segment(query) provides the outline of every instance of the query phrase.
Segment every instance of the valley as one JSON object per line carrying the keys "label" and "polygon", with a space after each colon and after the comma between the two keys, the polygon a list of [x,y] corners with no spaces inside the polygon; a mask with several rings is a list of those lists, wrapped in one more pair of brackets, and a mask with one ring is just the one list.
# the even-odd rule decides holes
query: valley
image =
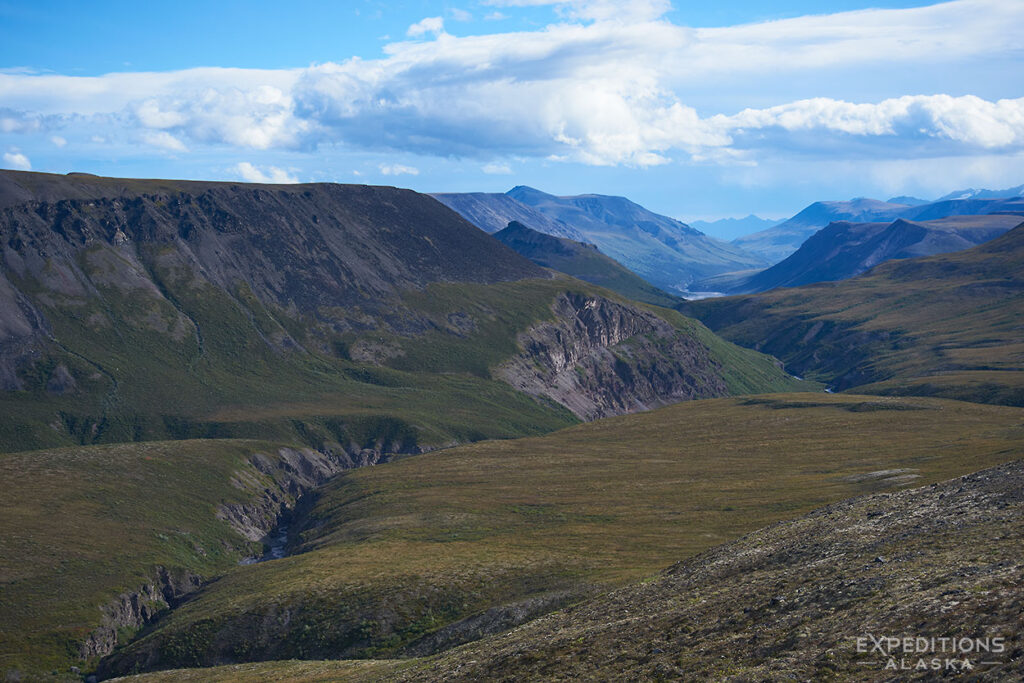
{"label": "valley", "polygon": [[[960,479],[971,489],[963,520],[980,538],[974,565],[998,566],[971,585],[1015,600],[1011,544],[984,515],[1019,523],[1013,488],[1024,441],[1020,411],[1022,227],[1014,214],[830,225],[768,274],[808,252],[810,264],[881,262],[834,281],[702,301],[683,300],[614,248],[616,240],[674,254],[672,283],[756,262],[686,226],[616,196],[558,197],[520,186],[506,195],[444,195],[462,216],[429,196],[390,187],[326,184],[284,185],[124,179],[4,171],[0,173],[0,411],[0,559],[0,668],[9,679],[68,681],[143,673],[141,680],[499,680],[595,677],[692,678],[750,675],[850,673],[859,661],[840,646],[843,614],[870,625],[890,599],[863,566],[881,555],[894,586],[967,562],[946,552],[949,529],[912,524]],[[850,540],[843,530],[882,500],[895,505],[871,535]],[[818,597],[802,597],[794,552],[817,569]],[[945,617],[911,611],[888,624],[950,626]],[[744,655],[726,666],[719,655],[729,642],[745,642]],[[883,544],[893,529],[906,534],[911,556]],[[813,250],[818,242],[838,246],[832,262]],[[975,624],[981,598],[957,624]],[[853,586],[854,599],[836,599],[840,584]],[[1009,612],[998,628],[1016,637]]]}

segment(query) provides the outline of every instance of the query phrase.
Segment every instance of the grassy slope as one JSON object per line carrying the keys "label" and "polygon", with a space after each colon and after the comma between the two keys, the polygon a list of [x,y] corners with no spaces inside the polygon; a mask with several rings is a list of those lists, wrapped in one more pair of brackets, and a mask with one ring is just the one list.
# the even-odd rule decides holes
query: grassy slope
{"label": "grassy slope", "polygon": [[838,383],[840,387],[879,393],[929,395],[1024,406],[1024,341],[1019,324],[1024,312],[1024,229],[1018,228],[982,246],[952,254],[884,264],[864,275],[847,281],[776,290],[758,295],[692,302],[682,310],[696,316],[729,340],[779,356],[793,371],[821,381]]}
{"label": "grassy slope", "polygon": [[4,494],[0,499],[0,670],[47,671],[75,663],[78,643],[99,624],[100,606],[152,579],[156,565],[210,577],[235,566],[240,558],[260,551],[261,546],[250,543],[214,516],[218,504],[249,501],[253,495],[230,484],[234,473],[248,472],[261,482],[263,478],[247,461],[255,451],[276,458],[276,446],[260,442],[220,440],[110,445],[0,454],[0,473]]}
{"label": "grassy slope", "polygon": [[[173,320],[179,314],[164,302],[110,288],[103,299],[45,311],[59,337],[68,349],[42,361],[25,374],[31,390],[0,394],[0,407],[8,417],[0,426],[0,449],[14,450],[94,443],[175,438],[256,438],[315,444],[320,440],[341,440],[326,420],[347,424],[369,415],[394,417],[407,423],[421,445],[546,433],[576,420],[561,406],[538,402],[489,377],[491,368],[516,352],[516,333],[553,316],[549,304],[566,289],[619,298],[609,291],[573,279],[527,280],[489,285],[445,283],[403,293],[403,305],[431,323],[415,336],[377,330],[348,335],[348,348],[375,343],[387,349],[386,368],[319,353],[277,352],[262,342],[286,316],[243,297],[210,287],[193,287],[167,276],[162,281],[179,309],[188,313],[184,336],[180,341],[153,327],[154,316]],[[672,311],[651,308],[681,329],[694,330],[713,351],[736,393],[800,389],[765,356],[733,347]],[[81,379],[76,392],[54,397],[44,386],[58,360]],[[115,323],[100,326],[81,323],[100,315]]]}
{"label": "grassy slope", "polygon": [[[292,618],[273,657],[376,656],[395,654],[404,643],[448,622],[497,604],[560,588],[583,595],[595,587],[634,581],[668,564],[768,524],[853,495],[893,487],[937,481],[1014,458],[1024,437],[1017,409],[945,401],[803,394],[687,402],[652,412],[597,421],[538,438],[485,443],[432,453],[346,474],[325,487],[312,514],[320,523],[305,535],[306,553],[232,572],[175,613],[157,631],[134,647],[162,649],[164,665],[213,661],[206,647],[218,636],[259,648],[259,638],[244,624],[261,622],[287,604]],[[906,468],[904,472],[865,478],[852,475]],[[172,660],[186,644],[192,648],[182,660]]]}

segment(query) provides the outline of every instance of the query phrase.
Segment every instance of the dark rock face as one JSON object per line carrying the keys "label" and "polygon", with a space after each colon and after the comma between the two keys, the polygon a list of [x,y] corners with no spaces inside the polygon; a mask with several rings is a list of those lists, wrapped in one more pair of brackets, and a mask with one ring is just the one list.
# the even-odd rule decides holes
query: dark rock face
{"label": "dark rock face", "polygon": [[173,606],[200,588],[203,582],[201,578],[187,571],[170,571],[163,567],[157,567],[155,576],[148,582],[134,591],[121,594],[117,599],[102,608],[102,625],[93,631],[80,646],[79,655],[82,659],[108,655],[118,643],[118,629],[138,629],[151,621],[163,610]]}
{"label": "dark rock face", "polygon": [[[3,246],[4,272],[13,272],[20,281],[31,275],[55,294],[77,298],[97,295],[97,283],[144,290],[159,298],[162,289],[150,272],[156,262],[228,292],[244,283],[260,301],[312,313],[324,307],[361,306],[374,313],[388,310],[382,303],[400,289],[417,288],[433,282],[492,282],[546,276],[540,268],[499,245],[451,211],[425,195],[395,188],[328,184],[292,186],[267,186],[182,182],[152,185],[144,181],[128,181],[128,189],[89,199],[24,200],[0,209],[0,242]],[[26,336],[34,326],[18,293],[6,278],[0,285],[0,331],[9,328],[8,336]],[[83,252],[106,267],[107,282],[95,283],[78,262]],[[55,178],[45,195],[77,193],[77,179]],[[3,173],[2,179],[9,186],[32,174]]]}
{"label": "dark rock face", "polygon": [[589,420],[647,409],[687,399],[720,397],[727,394],[726,386],[706,348],[690,336],[683,334],[655,315],[599,297],[568,294],[560,296],[553,307],[557,321],[539,324],[519,337],[522,351],[499,368],[496,374],[520,390],[533,395],[546,396],[566,406],[582,419]]}
{"label": "dark rock face", "polygon": [[[399,680],[752,680],[935,680],[967,673],[969,680],[1019,680],[1024,673],[1024,572],[1019,541],[1024,529],[1024,461],[1018,461],[932,486],[862,497],[828,506],[796,520],[774,525],[675,565],[653,581],[619,590],[537,620],[510,633],[452,651],[423,668],[403,674]],[[907,655],[899,649],[872,651],[870,638],[925,638],[923,649]],[[952,654],[929,642],[941,637],[984,641],[986,650]],[[944,659],[958,659],[955,669],[945,668]],[[943,662],[941,671],[930,668],[934,657]]]}
{"label": "dark rock face", "polygon": [[235,485],[244,490],[263,491],[252,502],[223,504],[217,509],[217,517],[225,521],[242,536],[251,541],[263,541],[275,525],[284,510],[293,507],[297,498],[315,488],[342,471],[387,461],[391,453],[378,448],[357,450],[351,454],[335,443],[328,451],[318,451],[307,448],[301,449],[282,448],[278,450],[278,457],[272,458],[258,452],[249,460],[254,468],[274,482],[273,489],[256,480],[234,480]]}

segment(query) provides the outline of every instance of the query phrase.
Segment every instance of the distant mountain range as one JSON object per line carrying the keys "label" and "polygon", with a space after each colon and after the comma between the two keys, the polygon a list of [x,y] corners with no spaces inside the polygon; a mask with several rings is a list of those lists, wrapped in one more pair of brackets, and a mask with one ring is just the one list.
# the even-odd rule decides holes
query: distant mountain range
{"label": "distant mountain range", "polygon": [[694,220],[687,223],[692,227],[718,239],[734,240],[752,233],[764,230],[779,224],[782,219],[767,219],[751,214],[743,218],[726,218],[713,221]]}
{"label": "distant mountain range", "polygon": [[441,193],[431,195],[486,232],[493,234],[506,228],[510,222],[515,221],[542,233],[581,242],[585,241],[584,236],[575,228],[561,221],[554,219],[506,194],[494,193]]}
{"label": "distant mountain range", "polygon": [[858,198],[846,201],[823,201],[813,203],[791,218],[767,229],[734,239],[732,244],[764,258],[772,263],[777,263],[797,250],[806,239],[830,223],[837,221],[860,222],[888,222],[901,218],[911,221],[929,220],[957,215],[985,214],[1020,210],[1021,203],[1013,200],[1024,193],[1024,185],[1002,190],[959,190],[933,201],[907,196],[894,197],[886,201],[864,198]]}
{"label": "distant mountain range", "polygon": [[934,201],[941,201],[959,199],[973,199],[1002,198],[1019,196],[1024,195],[1024,184],[1015,187],[999,190],[977,189],[969,189],[954,191]]}
{"label": "distant mountain range", "polygon": [[[443,194],[436,197],[482,229],[493,232],[501,219],[514,220],[541,232],[595,244],[603,252],[659,288],[672,292],[685,292],[694,281],[717,273],[766,266],[766,261],[737,247],[711,237],[679,221],[650,211],[626,198],[594,194],[559,197],[525,186],[517,186],[504,195],[488,194],[461,195]],[[530,214],[509,203],[509,199],[544,216],[548,220],[530,219]]]}
{"label": "distant mountain range", "polygon": [[890,223],[860,223],[837,221],[815,233],[794,253],[771,268],[745,276],[722,275],[705,280],[702,285],[710,290],[731,293],[746,293],[766,291],[778,287],[792,287],[817,282],[843,280],[857,275],[887,260],[911,258],[959,251],[993,239],[1024,222],[1024,215],[1016,214],[954,216],[926,221],[910,221],[900,218]]}
{"label": "distant mountain range", "polygon": [[499,241],[539,265],[566,273],[582,280],[605,287],[631,299],[671,308],[681,300],[653,286],[611,258],[601,253],[595,245],[549,235],[533,230],[513,220],[505,229],[492,235]]}

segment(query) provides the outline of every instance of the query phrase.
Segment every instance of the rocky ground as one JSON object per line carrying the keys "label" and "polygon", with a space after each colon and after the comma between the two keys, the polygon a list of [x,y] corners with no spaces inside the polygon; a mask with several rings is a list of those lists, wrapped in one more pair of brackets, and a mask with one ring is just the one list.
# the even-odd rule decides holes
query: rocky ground
{"label": "rocky ground", "polygon": [[[674,566],[655,579],[542,618],[506,634],[455,650],[422,667],[405,670],[405,680],[817,680],[924,680],[955,677],[965,680],[1020,680],[1024,675],[1024,461],[1017,461],[937,485],[861,497],[826,507],[794,521],[773,525]],[[970,638],[974,650],[987,641],[990,652],[950,652],[948,642],[931,638]],[[914,638],[908,654],[892,641],[877,642],[882,638]]]}

